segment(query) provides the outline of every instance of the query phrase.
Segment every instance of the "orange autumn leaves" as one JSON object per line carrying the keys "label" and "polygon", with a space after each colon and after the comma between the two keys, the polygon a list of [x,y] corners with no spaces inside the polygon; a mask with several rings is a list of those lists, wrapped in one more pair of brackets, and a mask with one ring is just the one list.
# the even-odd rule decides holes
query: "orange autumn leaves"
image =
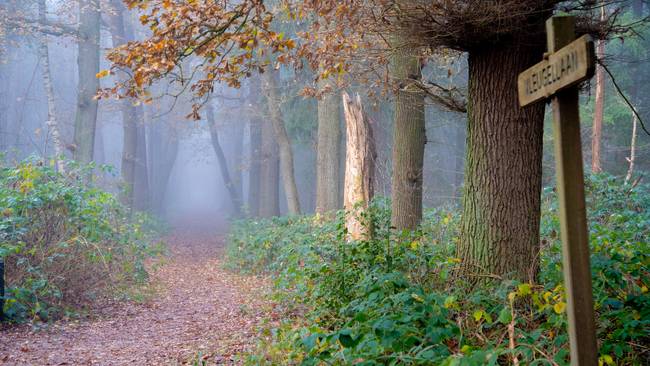
{"label": "orange autumn leaves", "polygon": [[[113,63],[111,71],[123,70],[129,74],[129,78],[101,92],[101,96],[118,95],[138,98],[145,95],[145,89],[159,79],[165,78],[183,85],[191,85],[191,91],[198,97],[206,96],[217,82],[239,88],[241,79],[264,67],[269,61],[268,54],[273,53],[286,53],[295,47],[295,41],[271,30],[272,14],[266,8],[261,0],[247,0],[234,4],[229,1],[126,0],[128,8],[141,10],[140,20],[151,32],[149,38],[141,41],[132,41],[109,52],[108,59]],[[97,77],[107,76],[109,72],[100,72]],[[278,61],[288,61],[286,55]]]}

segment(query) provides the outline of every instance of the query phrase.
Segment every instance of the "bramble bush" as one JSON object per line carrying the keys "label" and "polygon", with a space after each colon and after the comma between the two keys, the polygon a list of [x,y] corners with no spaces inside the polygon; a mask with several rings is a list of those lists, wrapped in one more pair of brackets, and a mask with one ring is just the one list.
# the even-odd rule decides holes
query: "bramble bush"
{"label": "bramble bush", "polygon": [[[458,236],[459,213],[454,206],[428,210],[418,233],[390,233],[389,204],[378,199],[369,212],[376,227],[374,240],[346,243],[341,213],[335,220],[309,216],[240,221],[233,226],[229,240],[228,257],[230,266],[244,272],[266,272],[275,279],[274,296],[289,318],[280,324],[264,330],[257,352],[246,357],[250,365],[433,365],[494,365],[518,363],[532,365],[569,365],[569,350],[561,265],[561,248],[555,191],[551,188],[544,190],[543,200],[541,269],[537,283],[522,283],[505,280],[470,289],[453,275],[459,260],[454,251]],[[650,185],[625,185],[618,179],[605,174],[589,178],[587,185],[592,254],[591,259],[601,365],[648,365],[650,337],[650,296],[648,289],[650,274]]]}
{"label": "bramble bush", "polygon": [[154,235],[161,226],[146,214],[136,214],[132,217],[111,193],[105,192],[85,180],[94,168],[70,165],[71,172],[64,176],[33,158],[12,166],[0,166],[0,258],[4,260],[6,268],[6,289],[4,311],[10,321],[47,320],[66,314],[74,314],[84,306],[98,299],[125,295],[135,285],[144,283],[148,276],[143,261],[162,252],[162,244],[153,244]]}

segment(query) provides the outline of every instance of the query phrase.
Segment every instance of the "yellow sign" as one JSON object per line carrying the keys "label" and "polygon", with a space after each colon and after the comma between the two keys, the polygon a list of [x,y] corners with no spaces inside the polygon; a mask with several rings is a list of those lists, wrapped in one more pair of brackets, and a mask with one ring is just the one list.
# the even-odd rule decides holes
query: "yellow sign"
{"label": "yellow sign", "polygon": [[521,73],[518,78],[518,88],[519,102],[522,107],[549,97],[561,90],[575,85],[592,77],[595,69],[595,56],[593,40],[586,34],[551,55],[546,59]]}

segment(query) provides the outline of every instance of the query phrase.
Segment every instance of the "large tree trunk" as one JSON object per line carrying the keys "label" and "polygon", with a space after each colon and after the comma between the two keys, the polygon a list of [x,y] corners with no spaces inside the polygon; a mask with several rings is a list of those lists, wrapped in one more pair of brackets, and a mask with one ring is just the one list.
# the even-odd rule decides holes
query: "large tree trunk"
{"label": "large tree trunk", "polygon": [[[65,145],[61,136],[58,121],[56,116],[55,99],[55,95],[51,75],[49,56],[49,51],[47,41],[47,37],[44,33],[39,35],[38,54],[41,62],[43,83],[47,98],[47,120],[46,124],[50,130],[52,135],[56,163],[58,171],[62,173],[66,171],[64,162],[65,154]],[[45,0],[39,0],[38,5],[39,20],[44,23],[46,22],[46,5]]]}
{"label": "large tree trunk", "polygon": [[259,95],[261,91],[259,87],[259,78],[255,78],[256,83],[251,82],[251,104],[253,108],[249,122],[249,141],[250,145],[249,158],[249,175],[248,198],[248,206],[249,214],[253,217],[260,215],[260,182],[262,155],[262,124],[261,113],[259,109],[260,101]]}
{"label": "large tree trunk", "polygon": [[100,10],[99,0],[86,0],[80,2],[80,12],[78,54],[78,71],[77,106],[75,118],[74,139],[74,156],[76,160],[83,164],[89,163],[93,160],[94,144],[98,104],[94,97],[99,87],[99,81],[96,75],[99,70],[100,47],[99,43],[100,37]]}
{"label": "large tree trunk", "polygon": [[392,181],[391,185],[392,199],[392,205],[391,226],[398,230],[413,230],[417,228],[422,218],[422,202],[423,162],[426,139],[425,124],[424,92],[415,84],[421,77],[421,67],[418,56],[411,48],[404,48],[404,40],[398,38],[396,45],[397,49],[391,65],[392,76],[397,82],[393,133],[392,170]]}
{"label": "large tree trunk", "polygon": [[264,217],[271,217],[280,215],[279,202],[279,164],[278,147],[273,134],[273,128],[268,118],[266,118],[262,121],[261,132],[261,150],[262,154],[259,192],[260,199],[259,204],[259,216]]}
{"label": "large tree trunk", "polygon": [[285,194],[287,202],[287,207],[290,215],[300,215],[300,208],[299,197],[295,177],[293,162],[293,155],[290,140],[287,133],[281,113],[280,106],[280,100],[277,91],[277,85],[274,71],[269,70],[263,74],[263,88],[267,97],[267,101],[269,109],[271,122],[276,140],[279,148],[280,164],[280,170]]}
{"label": "large tree trunk", "polygon": [[341,150],[340,141],[341,137],[340,116],[340,98],[339,94],[324,89],[331,89],[326,82],[321,82],[320,86],[327,94],[322,97],[318,102],[318,125],[316,175],[317,175],[316,194],[316,213],[322,214],[331,211],[338,210],[340,206],[340,161]]}
{"label": "large tree trunk", "polygon": [[[598,65],[596,73],[596,89],[594,113],[592,127],[592,135],[591,148],[592,158],[591,169],[593,173],[598,173],[602,171],[601,160],[601,152],[602,130],[604,107],[604,100],[605,96],[604,87],[605,78],[603,66]],[[605,47],[605,40],[597,40],[596,54],[598,59],[602,59],[604,57]],[[605,21],[605,9],[603,4],[600,9],[601,13],[600,17],[601,21]]]}
{"label": "large tree trunk", "polygon": [[373,223],[367,221],[368,216],[362,214],[368,207],[374,196],[375,164],[376,155],[375,144],[372,134],[372,130],[362,108],[361,99],[359,95],[353,100],[344,92],[342,96],[346,127],[346,136],[347,140],[344,192],[344,207],[346,211],[346,226],[348,233],[348,239],[357,240],[368,239],[372,237],[373,229]]}
{"label": "large tree trunk", "polygon": [[520,72],[542,59],[542,46],[530,42],[523,46],[503,45],[499,47],[489,47],[469,53],[468,122],[465,179],[460,242],[457,247],[458,255],[462,262],[461,272],[471,281],[492,275],[512,277],[526,281],[534,277],[538,268],[539,244],[540,202],[541,189],[544,104],[540,103],[524,108],[519,107],[517,92],[517,77]]}
{"label": "large tree trunk", "polygon": [[217,157],[223,182],[229,193],[233,209],[234,216],[239,217],[241,213],[241,200],[237,190],[237,188],[231,178],[227,160],[219,141],[219,137],[212,106],[207,106],[207,119],[210,131],[212,145]]}

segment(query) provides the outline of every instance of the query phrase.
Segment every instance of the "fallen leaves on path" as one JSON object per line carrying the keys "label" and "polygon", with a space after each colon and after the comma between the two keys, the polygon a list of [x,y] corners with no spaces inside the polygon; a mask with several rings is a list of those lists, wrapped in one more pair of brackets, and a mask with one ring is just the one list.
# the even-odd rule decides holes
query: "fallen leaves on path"
{"label": "fallen leaves on path", "polygon": [[197,357],[203,358],[208,365],[239,365],[236,355],[254,344],[256,336],[255,328],[269,307],[260,294],[266,286],[262,278],[236,275],[225,270],[222,264],[223,238],[216,235],[179,233],[170,236],[164,240],[169,246],[170,256],[163,265],[154,272],[152,280],[163,288],[154,298],[144,303],[120,303],[101,310],[100,315],[88,320],[56,322],[39,331],[28,325],[15,326],[0,331],[0,364],[7,365],[177,365],[190,363]]}

